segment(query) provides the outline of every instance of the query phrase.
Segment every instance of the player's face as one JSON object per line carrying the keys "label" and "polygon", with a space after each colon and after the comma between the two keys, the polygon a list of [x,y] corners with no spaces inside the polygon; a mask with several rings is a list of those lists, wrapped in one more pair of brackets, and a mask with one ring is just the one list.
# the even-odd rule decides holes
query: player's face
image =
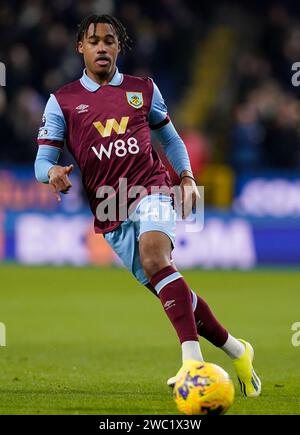
{"label": "player's face", "polygon": [[79,42],[78,51],[83,55],[85,64],[88,71],[94,75],[102,79],[109,78],[114,74],[117,58],[120,51],[120,48],[117,36],[112,26],[106,23],[96,23],[96,29],[94,23],[89,26],[87,34],[84,36],[83,41]]}

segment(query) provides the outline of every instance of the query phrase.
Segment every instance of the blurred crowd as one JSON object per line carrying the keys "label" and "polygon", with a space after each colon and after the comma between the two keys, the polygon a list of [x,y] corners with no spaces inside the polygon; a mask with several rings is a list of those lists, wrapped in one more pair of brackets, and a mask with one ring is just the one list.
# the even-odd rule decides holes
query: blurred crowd
{"label": "blurred crowd", "polygon": [[[126,73],[152,76],[166,97],[171,110],[176,110],[176,105],[181,99],[192,68],[193,51],[196,41],[202,38],[208,26],[213,25],[213,7],[207,2],[194,2],[190,0],[164,0],[151,2],[112,0],[12,0],[0,6],[0,60],[5,63],[7,72],[7,86],[0,89],[0,126],[1,136],[0,161],[13,163],[24,162],[32,163],[36,150],[35,138],[45,104],[50,93],[65,83],[81,76],[83,67],[82,59],[76,52],[75,44],[77,25],[83,17],[91,13],[110,13],[116,15],[125,24],[133,42],[133,50],[120,58],[119,68]],[[222,158],[224,162],[231,165],[236,171],[266,168],[281,168],[294,169],[300,167],[299,114],[299,104],[300,90],[291,85],[291,65],[300,59],[300,22],[297,14],[287,8],[283,2],[275,5],[271,2],[264,8],[250,11],[255,18],[256,25],[245,49],[237,54],[233,61],[233,79],[230,91],[234,97],[230,99],[225,137],[226,145]],[[205,147],[201,156],[195,151],[195,158],[203,159],[203,152],[211,162],[218,153],[217,146],[205,131],[201,144]],[[193,136],[193,148],[197,141]]]}
{"label": "blurred crowd", "polygon": [[255,38],[253,47],[239,56],[236,61],[237,96],[236,103],[233,108],[233,127],[230,133],[229,141],[231,145],[229,161],[237,171],[252,170],[267,168],[282,169],[300,169],[300,151],[299,122],[300,108],[299,104],[300,88],[292,86],[292,65],[300,59],[300,25],[299,14],[289,10],[282,4],[276,4],[270,6],[260,18],[258,33]]}
{"label": "blurred crowd", "polygon": [[69,81],[75,80],[82,75],[83,65],[81,57],[76,51],[76,38],[77,26],[84,17],[92,13],[108,13],[116,15],[125,25],[132,40],[132,50],[119,59],[118,65],[121,70],[129,74],[152,76],[167,96],[170,104],[178,99],[188,71],[188,65],[185,57],[193,47],[186,47],[182,35],[188,33],[193,38],[193,32],[199,33],[199,21],[192,11],[192,1],[170,0],[159,1],[159,8],[150,2],[111,0],[26,0],[22,1],[12,0],[0,5],[0,60],[5,63],[7,74],[7,87],[0,89],[0,121],[1,137],[0,160],[12,162],[31,162],[36,151],[35,138],[45,104],[50,93]]}

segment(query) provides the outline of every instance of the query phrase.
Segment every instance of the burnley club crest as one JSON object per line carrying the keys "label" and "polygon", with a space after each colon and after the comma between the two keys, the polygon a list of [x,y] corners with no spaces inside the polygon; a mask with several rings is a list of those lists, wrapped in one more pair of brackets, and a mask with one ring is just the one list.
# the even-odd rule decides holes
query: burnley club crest
{"label": "burnley club crest", "polygon": [[127,100],[129,104],[130,105],[135,108],[138,109],[142,107],[143,105],[143,96],[141,92],[126,92]]}

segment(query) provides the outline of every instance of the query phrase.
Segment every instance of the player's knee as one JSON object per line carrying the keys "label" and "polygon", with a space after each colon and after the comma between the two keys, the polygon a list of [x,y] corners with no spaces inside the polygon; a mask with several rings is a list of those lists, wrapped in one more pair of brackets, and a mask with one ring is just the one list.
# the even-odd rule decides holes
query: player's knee
{"label": "player's knee", "polygon": [[143,256],[141,260],[144,271],[145,274],[148,279],[151,279],[154,274],[155,274],[165,267],[171,264],[169,258],[168,260],[165,256],[157,255],[149,254],[151,255],[147,255]]}
{"label": "player's knee", "polygon": [[141,263],[143,267],[146,277],[150,280],[152,276],[167,266],[171,265],[170,252],[170,248],[169,244],[163,238],[163,241],[160,234],[157,238],[153,237],[144,237],[141,241],[139,245],[139,250]]}

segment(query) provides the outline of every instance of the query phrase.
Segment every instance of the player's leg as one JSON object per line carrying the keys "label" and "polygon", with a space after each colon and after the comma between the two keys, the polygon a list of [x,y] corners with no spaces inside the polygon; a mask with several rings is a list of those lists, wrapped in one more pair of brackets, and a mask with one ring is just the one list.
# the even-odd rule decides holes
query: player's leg
{"label": "player's leg", "polygon": [[[197,329],[197,333],[228,354],[232,360],[239,379],[242,391],[247,396],[256,396],[260,394],[261,384],[259,379],[255,373],[252,366],[253,352],[251,345],[243,340],[237,339],[230,334],[228,332],[217,319],[208,305],[204,300],[193,291],[189,289],[189,293]],[[174,239],[174,230],[171,218],[163,223],[153,221],[152,216],[150,220],[140,223],[140,254],[141,260],[145,273],[149,280],[147,287],[162,300],[156,286],[157,280],[165,278],[161,272],[167,275],[169,273],[175,277],[178,272],[171,259],[172,246]],[[141,208],[141,216],[148,213],[150,216],[160,214],[161,208],[161,202],[154,201],[145,208],[144,204]],[[164,233],[172,242],[170,249],[162,250],[159,240],[165,238]],[[176,377],[169,378],[168,385],[174,385]],[[160,237],[154,234],[160,232]],[[154,208],[155,212],[151,213]]]}
{"label": "player's leg", "polygon": [[193,313],[189,289],[182,276],[179,272],[172,267],[171,262],[171,254],[174,244],[176,224],[176,213],[173,207],[171,197],[160,194],[150,195],[141,201],[138,207],[139,223],[139,259],[143,267],[144,272],[147,279],[152,285],[162,304],[165,312],[172,324],[178,336],[182,349],[182,358],[185,365],[191,359],[203,361],[198,339],[196,324]]}
{"label": "player's leg", "polygon": [[[197,326],[197,331],[199,335],[205,338],[210,342],[224,351],[232,360],[240,385],[243,395],[249,397],[255,397],[259,395],[261,391],[261,382],[254,370],[252,362],[253,360],[254,354],[252,346],[247,342],[241,339],[237,339],[230,334],[228,332],[220,323],[215,316],[206,302],[191,290],[191,296],[193,300],[193,306],[194,314]],[[175,384],[178,374],[169,379],[167,383],[171,388]],[[155,290],[149,282],[146,286],[153,294],[156,294]]]}
{"label": "player's leg", "polygon": [[[122,260],[124,264],[134,275],[144,286],[149,280],[145,275],[143,267],[141,263],[139,248],[140,244],[138,240],[140,233],[140,222],[128,219],[119,226],[115,231],[105,234],[105,238],[112,248],[119,256]],[[175,328],[181,339],[182,343],[183,360],[187,362],[191,359],[203,361],[198,340],[196,326],[191,305],[191,300],[189,294],[189,289],[183,285],[183,291],[188,297],[182,297],[181,292],[178,299],[174,297],[172,291],[173,302],[168,304],[166,299],[165,310],[172,309],[171,319],[175,322],[177,328]],[[171,243],[169,237],[162,233],[163,239],[162,245],[160,240],[159,244],[160,258],[159,263],[162,268],[170,267],[170,259]],[[177,285],[170,283],[165,287],[174,288],[177,293]],[[172,306],[176,300],[176,308]],[[156,231],[156,235],[160,234]]]}
{"label": "player's leg", "polygon": [[172,247],[172,243],[168,235],[158,230],[143,232],[139,239],[139,249],[141,262],[146,276],[155,290],[163,306],[164,310],[171,322],[177,334],[182,347],[182,356],[183,362],[191,359],[203,361],[198,340],[196,324],[193,313],[190,291],[181,274],[172,267],[170,257]]}
{"label": "player's leg", "polygon": [[192,290],[193,306],[197,327],[198,334],[206,339],[210,342],[224,351],[232,360],[240,385],[242,393],[248,397],[257,397],[261,391],[261,382],[254,370],[253,365],[254,352],[251,344],[242,339],[238,339],[231,335],[218,320],[206,302]]}
{"label": "player's leg", "polygon": [[[220,348],[223,350],[233,359],[239,358],[245,352],[245,346],[237,339],[233,337],[217,319],[207,303],[198,295],[194,291],[190,289],[190,295],[192,302],[192,306],[196,323],[198,335],[206,339],[215,346]],[[150,281],[149,283],[145,284],[150,291],[158,296]],[[171,260],[174,269],[178,270],[174,264],[175,263]]]}
{"label": "player's leg", "polygon": [[240,385],[241,390],[245,397],[255,397],[259,395],[261,391],[261,382],[254,370],[252,362],[253,362],[254,352],[252,346],[247,342],[241,339],[238,339],[231,335],[220,323],[216,318],[207,303],[199,296],[192,292],[197,301],[194,313],[197,320],[197,330],[199,335],[205,338],[217,347],[223,350],[232,360]]}
{"label": "player's leg", "polygon": [[[244,346],[236,339],[232,340],[230,335],[226,329],[221,324],[216,318],[207,303],[191,289],[190,291],[190,295],[192,302],[192,306],[196,323],[198,335],[206,339],[214,345],[221,348],[233,358],[239,357],[244,352]],[[145,285],[152,293],[157,295],[150,282]]]}
{"label": "player's leg", "polygon": [[[140,234],[140,223],[128,220],[124,222],[114,231],[105,235],[105,239],[119,256],[124,264],[140,283],[146,286],[158,297],[158,294],[145,275],[140,259],[138,238]],[[195,316],[198,326],[198,333],[204,336],[210,341],[214,340],[214,345],[219,344],[212,338],[216,335],[213,331],[210,336],[211,329],[210,324],[212,321],[213,314],[205,302],[193,292],[191,296],[193,310],[196,311]],[[251,361],[251,348],[244,342],[247,347],[246,351],[241,358],[234,359],[234,363],[238,376],[241,380],[241,386],[247,382],[249,370],[252,366]],[[172,231],[165,226],[164,229],[168,234],[172,239]],[[230,335],[228,335],[228,341],[226,344],[230,345]],[[247,393],[250,388],[245,388]],[[203,320],[199,323],[199,319]],[[234,341],[231,345],[234,346]],[[171,259],[169,259],[171,264]],[[243,391],[245,390],[243,386]]]}

